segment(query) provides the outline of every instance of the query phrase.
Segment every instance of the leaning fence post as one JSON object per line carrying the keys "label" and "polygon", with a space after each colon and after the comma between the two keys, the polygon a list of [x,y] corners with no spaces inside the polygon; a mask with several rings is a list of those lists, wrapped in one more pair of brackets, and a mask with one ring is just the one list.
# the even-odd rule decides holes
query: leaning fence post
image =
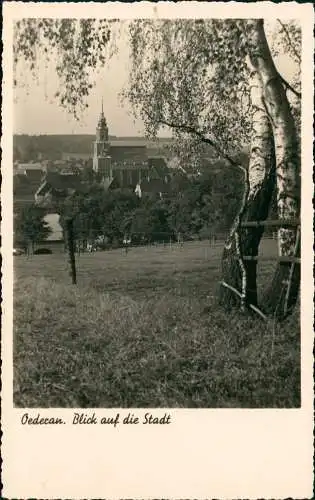
{"label": "leaning fence post", "polygon": [[72,284],[77,284],[76,275],[75,253],[74,243],[73,222],[73,218],[68,218],[66,221],[66,236],[67,240],[68,260],[69,265],[71,280],[72,278]]}

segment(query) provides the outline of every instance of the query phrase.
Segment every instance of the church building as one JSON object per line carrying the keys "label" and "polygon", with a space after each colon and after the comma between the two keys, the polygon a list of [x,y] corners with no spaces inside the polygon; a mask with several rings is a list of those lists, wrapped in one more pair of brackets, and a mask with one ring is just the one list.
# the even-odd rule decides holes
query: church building
{"label": "church building", "polygon": [[96,130],[96,138],[93,144],[93,170],[98,173],[105,187],[126,188],[134,189],[143,181],[149,182],[154,179],[159,179],[167,183],[169,178],[169,170],[163,157],[148,157],[147,148],[145,143],[141,144],[131,140],[123,140],[109,141],[108,127],[104,113],[102,103],[102,107]]}
{"label": "church building", "polygon": [[99,173],[102,178],[111,179],[112,177],[112,173],[110,151],[110,147],[108,133],[108,128],[104,114],[103,109],[103,102],[102,104],[102,109],[100,117],[97,125],[96,132],[96,139],[94,143],[93,158],[93,170],[97,173]]}

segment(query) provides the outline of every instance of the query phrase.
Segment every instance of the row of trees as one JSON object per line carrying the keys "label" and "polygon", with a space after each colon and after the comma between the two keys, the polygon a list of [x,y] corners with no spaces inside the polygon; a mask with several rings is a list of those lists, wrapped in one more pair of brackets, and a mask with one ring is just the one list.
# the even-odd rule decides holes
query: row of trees
{"label": "row of trees", "polygon": [[[76,193],[60,203],[57,208],[62,228],[66,231],[66,221],[69,217],[73,219],[74,238],[78,241],[87,242],[103,238],[110,244],[121,243],[125,235],[131,236],[133,243],[148,241],[164,241],[180,237],[184,239],[199,238],[203,239],[215,234],[227,231],[237,211],[242,189],[240,176],[233,170],[234,182],[230,183],[227,169],[226,175],[209,172],[190,180],[182,175],[175,175],[171,182],[169,195],[161,199],[159,195],[144,196],[140,199],[132,191],[119,189],[105,192],[99,184],[92,184],[84,194]],[[19,210],[15,222],[15,232],[16,242],[25,247],[33,248],[35,243],[45,240],[51,232],[44,220],[46,211],[36,205]]]}
{"label": "row of trees", "polygon": [[[262,228],[242,229],[242,221],[264,221],[270,209],[273,192],[276,191],[278,217],[281,222],[278,235],[280,257],[294,256],[298,251],[297,229],[288,227],[288,220],[300,217],[300,149],[299,145],[300,85],[299,80],[301,45],[301,30],[296,22],[278,22],[276,30],[267,37],[263,19],[233,19],[161,20],[141,19],[127,23],[131,52],[129,83],[123,96],[131,104],[135,114],[143,120],[148,136],[155,136],[161,127],[170,127],[183,155],[189,154],[197,163],[203,144],[210,144],[217,153],[243,174],[243,197],[224,249],[222,260],[221,304],[228,307],[240,303],[242,310],[257,306],[256,261],[244,261],[243,255],[256,257],[263,232]],[[47,19],[37,20],[26,19],[17,24],[15,44],[15,61],[22,55],[35,67],[37,49],[47,46],[57,48],[57,73],[60,79],[59,101],[76,115],[85,105],[87,96],[93,85],[90,68],[104,65],[108,48],[117,25],[114,21],[102,20]],[[269,314],[285,317],[293,308],[298,296],[300,271],[297,265],[283,261],[279,263],[266,300],[260,305]],[[290,56],[297,70],[290,84],[276,70],[275,57],[280,53]],[[245,144],[250,144],[250,157],[247,169],[234,158]]]}
{"label": "row of trees", "polygon": [[239,176],[234,175],[235,183],[229,184],[226,177],[209,172],[194,179],[189,180],[183,176],[176,176],[170,184],[170,191],[166,197],[160,198],[159,194],[147,196],[145,195],[140,199],[133,193],[127,190],[118,190],[105,192],[99,185],[92,186],[89,192],[82,195],[77,193],[59,210],[62,214],[61,221],[67,217],[72,216],[74,220],[74,233],[77,240],[92,240],[99,236],[105,236],[110,242],[121,241],[127,233],[135,241],[143,239],[152,241],[163,240],[180,236],[185,239],[197,237],[204,238],[219,231],[226,231],[234,218],[240,198],[241,186]]}

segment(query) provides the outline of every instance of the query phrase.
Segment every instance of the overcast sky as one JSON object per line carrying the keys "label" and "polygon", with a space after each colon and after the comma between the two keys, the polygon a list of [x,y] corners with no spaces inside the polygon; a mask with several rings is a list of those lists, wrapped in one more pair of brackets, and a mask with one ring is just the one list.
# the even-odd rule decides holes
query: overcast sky
{"label": "overcast sky", "polygon": [[[80,122],[76,122],[73,117],[63,110],[53,98],[54,92],[57,88],[57,80],[52,66],[45,70],[43,68],[40,75],[38,84],[32,80],[25,70],[23,70],[23,80],[28,84],[28,88],[19,86],[15,91],[14,114],[14,133],[23,134],[94,134],[101,107],[102,96],[104,101],[104,111],[109,127],[109,134],[120,136],[129,136],[144,135],[144,130],[141,121],[134,120],[126,103],[123,108],[120,101],[119,94],[127,82],[128,74],[129,52],[126,37],[120,39],[118,53],[102,71],[97,77],[96,86],[92,91],[88,101],[89,107]],[[278,68],[282,75],[290,81],[294,70],[291,60],[287,57],[281,57],[276,60]],[[166,130],[162,135],[171,135]]]}

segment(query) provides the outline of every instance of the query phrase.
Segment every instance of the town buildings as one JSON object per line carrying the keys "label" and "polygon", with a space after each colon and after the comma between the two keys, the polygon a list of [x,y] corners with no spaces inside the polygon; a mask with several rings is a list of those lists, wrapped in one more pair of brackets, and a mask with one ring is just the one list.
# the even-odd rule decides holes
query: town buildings
{"label": "town buildings", "polygon": [[105,117],[102,103],[100,115],[97,123],[95,139],[91,144],[91,154],[82,152],[74,153],[65,152],[59,160],[50,158],[42,159],[42,152],[38,152],[40,161],[27,163],[14,163],[14,202],[15,206],[36,202],[47,206],[56,198],[60,199],[74,190],[82,189],[82,183],[88,182],[87,177],[81,174],[92,168],[95,177],[105,190],[112,189],[129,189],[133,191],[141,198],[146,193],[150,195],[155,193],[161,196],[169,191],[168,187],[171,177],[170,173],[172,169],[168,167],[164,156],[157,151],[153,152],[153,142],[148,146],[148,140],[131,138],[124,139],[110,136],[107,122]]}

